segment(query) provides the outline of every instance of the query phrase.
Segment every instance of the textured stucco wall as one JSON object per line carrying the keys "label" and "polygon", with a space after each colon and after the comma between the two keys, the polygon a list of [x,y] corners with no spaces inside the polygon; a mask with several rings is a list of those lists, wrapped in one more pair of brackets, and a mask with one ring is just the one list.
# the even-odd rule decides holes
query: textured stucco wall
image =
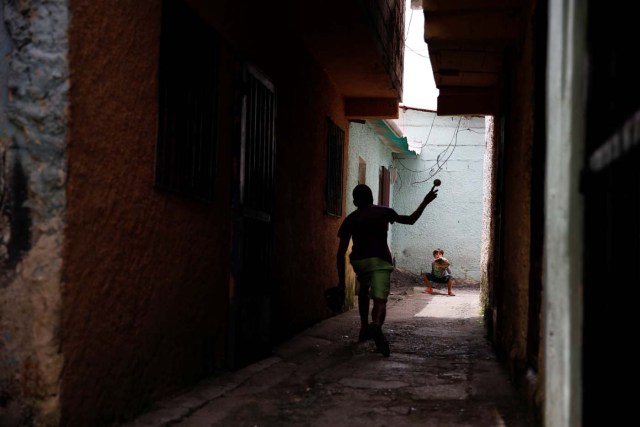
{"label": "textured stucco wall", "polygon": [[[287,338],[322,319],[332,315],[323,302],[323,291],[337,284],[336,254],[338,245],[337,230],[345,214],[344,203],[342,217],[326,214],[325,201],[327,170],[327,136],[326,119],[329,118],[345,132],[343,182],[346,182],[346,165],[349,142],[349,130],[342,99],[322,69],[304,52],[304,48],[285,34],[279,34],[280,39],[273,46],[288,46],[287,50],[275,47],[270,58],[263,62],[263,67],[273,79],[278,89],[278,123],[276,165],[276,204],[274,218],[274,271],[275,303],[273,312],[274,320],[274,339],[279,340]],[[294,46],[298,54],[295,67],[290,66],[290,50]],[[343,193],[343,203],[348,198]]]}
{"label": "textured stucco wall", "polygon": [[59,378],[62,362],[59,331],[60,327],[61,255],[65,210],[64,186],[67,166],[65,161],[68,77],[67,66],[67,35],[68,15],[65,1],[41,1],[37,2],[3,2],[0,47],[3,53],[0,75],[1,95],[0,148],[2,159],[2,243],[1,250],[2,274],[0,281],[0,425],[56,425],[59,415]]}
{"label": "textured stucco wall", "polygon": [[[230,134],[231,118],[220,121],[215,200],[209,205],[154,190],[154,172],[158,109],[158,66],[161,2],[120,1],[117,8],[109,2],[74,0],[70,6],[73,13],[69,34],[71,78],[67,230],[64,249],[63,344],[65,363],[62,375],[62,422],[71,425],[103,425],[135,414],[156,398],[210,374],[224,362],[230,257]],[[233,112],[230,83],[221,84],[220,110]],[[222,51],[221,80],[231,83],[233,69]]]}
{"label": "textured stucco wall", "polygon": [[[243,20],[227,10],[228,3],[192,2],[214,11],[206,19],[221,32],[220,121],[215,200],[210,206],[153,190],[157,120],[158,66],[161,2],[121,1],[116,8],[111,3],[72,0],[8,3],[10,37],[2,40],[18,47],[9,64],[15,76],[0,70],[0,77],[12,90],[8,108],[14,132],[2,140],[4,152],[12,150],[26,176],[26,188],[17,187],[16,197],[29,193],[29,204],[15,204],[26,221],[27,240],[6,239],[7,256],[20,261],[0,289],[2,308],[2,386],[15,387],[8,395],[22,400],[1,414],[16,419],[24,413],[47,424],[82,425],[104,425],[133,416],[153,400],[204,377],[222,364],[226,351],[231,230],[230,188],[233,163],[234,87],[238,62],[246,60],[260,69],[274,82],[278,98],[274,260],[274,340],[285,338],[332,314],[323,303],[322,292],[336,283],[337,230],[342,219],[325,214],[326,152],[326,120],[328,116],[346,132],[345,160],[348,147],[348,127],[342,98],[329,78],[286,27],[271,25],[283,13],[272,4],[258,4]],[[291,66],[291,51],[296,52],[296,67]],[[68,29],[67,11],[73,11]],[[10,248],[29,249],[23,254]],[[68,89],[69,105],[63,102]],[[69,48],[67,69],[67,28]]]}
{"label": "textured stucco wall", "polygon": [[533,129],[532,81],[531,52],[531,28],[528,27],[526,40],[513,58],[514,65],[510,115],[505,122],[503,163],[504,167],[503,183],[504,193],[501,216],[502,222],[502,246],[501,274],[495,300],[499,314],[497,323],[498,339],[500,350],[509,359],[509,368],[514,376],[521,376],[525,371],[529,317],[529,292],[531,244],[531,185]]}
{"label": "textured stucco wall", "polygon": [[400,213],[409,214],[415,210],[424,196],[431,188],[436,177],[442,181],[437,199],[428,205],[422,216],[414,226],[393,225],[393,246],[397,266],[416,273],[430,270],[433,249],[441,247],[452,264],[452,273],[459,278],[480,279],[480,267],[483,214],[483,163],[485,148],[485,117],[437,116],[434,112],[411,109],[401,109],[397,123],[407,137],[410,147],[421,147],[420,156],[398,155],[396,161],[398,177],[394,187],[394,208]]}
{"label": "textured stucco wall", "polygon": [[[346,214],[353,212],[356,208],[353,202],[352,192],[354,188],[358,183],[359,158],[362,158],[366,163],[366,183],[371,189],[374,196],[374,203],[378,204],[379,184],[380,168],[383,166],[390,170],[393,165],[392,152],[387,146],[382,143],[373,129],[366,124],[352,122],[349,126],[349,140],[347,181],[345,197],[346,201]],[[391,185],[390,198],[390,206],[393,206],[392,191],[393,185]]]}
{"label": "textured stucco wall", "polygon": [[480,273],[481,293],[481,306],[486,317],[490,312],[489,295],[495,274],[495,262],[494,258],[495,244],[494,239],[496,223],[495,213],[496,195],[496,134],[495,130],[496,122],[492,116],[487,116],[485,120],[485,138],[486,148],[484,158],[483,209],[482,237],[481,250],[481,269]]}
{"label": "textured stucco wall", "polygon": [[[358,183],[359,173],[359,159],[362,158],[366,163],[365,184],[371,188],[375,204],[379,204],[380,168],[384,166],[391,171],[393,164],[392,152],[379,138],[375,131],[367,124],[351,122],[349,126],[349,143],[347,165],[347,180],[345,195],[346,208],[345,216],[352,212],[356,209],[352,195],[353,190]],[[347,289],[355,289],[355,274],[347,261]],[[389,203],[393,208],[393,177],[391,177]],[[350,308],[354,305],[354,295],[348,294],[347,303]],[[391,245],[393,227],[389,227],[388,236],[388,244]],[[347,254],[348,259],[350,248]]]}
{"label": "textured stucco wall", "polygon": [[[189,0],[218,30],[223,38],[231,44],[239,57],[260,69],[274,84],[277,96],[274,229],[274,264],[273,275],[272,334],[275,341],[287,338],[322,319],[332,315],[324,303],[323,294],[324,290],[337,284],[336,254],[338,245],[337,230],[343,218],[326,214],[325,203],[327,152],[327,134],[326,121],[328,117],[345,132],[344,167],[343,181],[346,186],[346,162],[348,151],[348,122],[344,114],[344,99],[324,70],[309,53],[303,41],[297,38],[288,23],[273,25],[287,18],[286,3],[252,3],[250,11],[244,3]],[[292,52],[295,53],[295,65],[292,65]]]}

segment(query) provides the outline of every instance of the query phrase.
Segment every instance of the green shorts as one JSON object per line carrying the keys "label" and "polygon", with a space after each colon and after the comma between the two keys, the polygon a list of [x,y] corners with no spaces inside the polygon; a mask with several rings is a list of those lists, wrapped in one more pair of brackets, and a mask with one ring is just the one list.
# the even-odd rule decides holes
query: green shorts
{"label": "green shorts", "polygon": [[376,299],[387,301],[390,290],[390,273],[394,270],[394,266],[386,261],[376,257],[358,260],[351,260],[351,264],[361,285],[369,288],[369,298]]}

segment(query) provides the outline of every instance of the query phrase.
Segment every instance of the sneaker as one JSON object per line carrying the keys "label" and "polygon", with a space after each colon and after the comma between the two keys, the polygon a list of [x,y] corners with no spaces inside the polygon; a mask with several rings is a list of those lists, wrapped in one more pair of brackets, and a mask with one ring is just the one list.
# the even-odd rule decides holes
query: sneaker
{"label": "sneaker", "polygon": [[371,325],[370,330],[378,352],[382,353],[383,357],[389,357],[390,353],[390,349],[389,344],[380,327],[376,325]]}

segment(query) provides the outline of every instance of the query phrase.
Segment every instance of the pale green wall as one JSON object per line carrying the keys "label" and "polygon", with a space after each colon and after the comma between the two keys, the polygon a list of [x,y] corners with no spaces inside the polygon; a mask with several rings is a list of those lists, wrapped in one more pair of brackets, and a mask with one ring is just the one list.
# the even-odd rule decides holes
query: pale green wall
{"label": "pale green wall", "polygon": [[[372,190],[374,197],[374,203],[378,204],[379,178],[380,167],[383,166],[389,169],[392,167],[392,153],[390,149],[382,143],[375,132],[366,124],[355,123],[351,122],[350,127],[347,181],[346,192],[346,215],[356,210],[353,204],[352,192],[354,187],[357,186],[359,157],[365,160],[366,164],[366,183]],[[390,205],[393,206],[393,191],[391,188],[390,195]]]}
{"label": "pale green wall", "polygon": [[[372,128],[365,124],[351,122],[349,129],[349,146],[347,179],[346,194],[346,216],[357,208],[353,203],[352,193],[353,189],[358,183],[358,173],[359,157],[363,159],[366,163],[366,184],[371,188],[374,198],[374,203],[378,204],[379,180],[380,167],[384,166],[392,171],[393,161],[391,149],[384,145]],[[390,187],[390,206],[393,207],[393,181]],[[392,227],[390,227],[388,235],[389,244],[391,244],[392,238]]]}

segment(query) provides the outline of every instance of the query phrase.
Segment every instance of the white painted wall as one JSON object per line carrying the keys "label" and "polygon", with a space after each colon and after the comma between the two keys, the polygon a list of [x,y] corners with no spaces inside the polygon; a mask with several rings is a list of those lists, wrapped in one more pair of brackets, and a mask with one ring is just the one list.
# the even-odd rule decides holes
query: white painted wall
{"label": "white painted wall", "polygon": [[420,151],[419,156],[395,155],[394,165],[397,169],[397,179],[393,187],[393,207],[399,214],[409,214],[414,211],[437,177],[442,181],[438,194],[438,198],[429,205],[417,223],[412,226],[397,224],[393,225],[392,251],[398,268],[417,273],[429,271],[433,249],[441,247],[452,264],[452,271],[455,277],[480,280],[480,269],[483,215],[483,165],[485,149],[485,117],[437,116],[435,112],[401,108],[397,124],[408,139],[409,147]]}
{"label": "white painted wall", "polygon": [[[387,146],[383,144],[375,132],[366,124],[350,123],[349,132],[348,162],[347,171],[346,202],[346,212],[345,216],[357,209],[353,203],[352,191],[358,183],[358,158],[361,157],[366,163],[366,184],[371,188],[374,198],[374,203],[378,204],[379,180],[379,174],[381,165],[391,170],[393,165],[392,152]],[[393,185],[391,182],[390,195],[390,206],[393,207]],[[389,244],[391,244],[392,230],[390,229],[388,234]]]}

